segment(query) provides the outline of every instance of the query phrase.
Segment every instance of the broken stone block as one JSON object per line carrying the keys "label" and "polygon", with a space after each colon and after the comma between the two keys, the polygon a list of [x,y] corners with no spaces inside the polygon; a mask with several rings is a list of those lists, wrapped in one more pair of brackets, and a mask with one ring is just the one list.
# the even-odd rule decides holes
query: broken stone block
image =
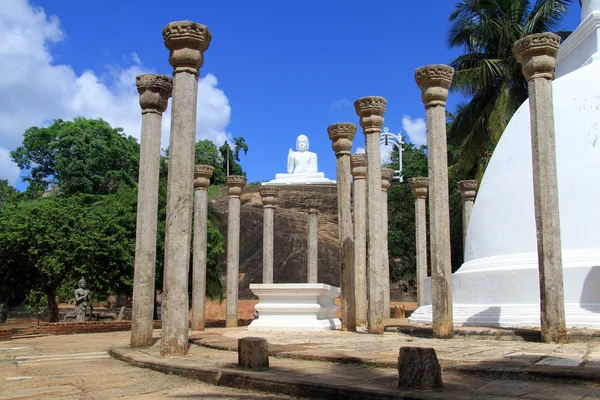
{"label": "broken stone block", "polygon": [[402,305],[397,305],[391,308],[391,318],[405,318],[405,307]]}
{"label": "broken stone block", "polygon": [[443,388],[442,373],[441,367],[435,352],[434,348],[406,347],[401,347],[399,353],[398,362],[399,386],[404,388],[419,389],[425,390],[430,389],[439,389]]}
{"label": "broken stone block", "polygon": [[267,340],[263,338],[253,337],[238,338],[238,367],[249,369],[269,368],[268,345]]}

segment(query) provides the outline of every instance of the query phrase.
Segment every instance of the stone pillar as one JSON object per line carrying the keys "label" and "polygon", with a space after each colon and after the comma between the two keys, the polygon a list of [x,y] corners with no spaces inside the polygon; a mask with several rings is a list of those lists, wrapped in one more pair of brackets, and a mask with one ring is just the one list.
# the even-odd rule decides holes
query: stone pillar
{"label": "stone pillar", "polygon": [[354,294],[355,285],[354,255],[354,236],[351,209],[350,154],[356,130],[356,125],[349,123],[338,123],[328,126],[328,135],[332,142],[332,148],[336,155],[338,202],[338,217],[340,248],[339,258],[340,266],[342,329],[349,331],[356,331],[355,301]]}
{"label": "stone pillar", "polygon": [[422,91],[422,100],[426,109],[430,190],[429,201],[430,217],[432,288],[433,334],[434,338],[453,338],[452,277],[450,239],[449,202],[446,128],[446,112],[445,107],[448,94],[448,89],[451,84],[454,70],[450,67],[445,65],[431,65],[416,69],[415,76],[417,84]]}
{"label": "stone pillar", "polygon": [[353,183],[354,193],[353,197],[354,207],[354,213],[355,281],[356,327],[366,328],[367,324],[367,312],[368,306],[367,299],[367,282],[366,245],[366,221],[367,215],[366,192],[367,158],[365,153],[351,154],[351,171],[353,178]]}
{"label": "stone pillar", "polygon": [[194,182],[195,196],[194,219],[193,254],[192,308],[192,316],[191,329],[201,331],[205,329],[205,301],[206,293],[207,229],[208,193],[207,192],[214,169],[211,165],[196,165],[194,171]]}
{"label": "stone pillar", "polygon": [[169,61],[174,70],[169,155],[169,163],[167,191],[164,273],[163,287],[164,291],[163,321],[161,337],[161,356],[170,356],[187,355],[188,351],[189,307],[188,290],[192,213],[194,156],[196,133],[197,90],[199,70],[203,63],[203,54],[210,44],[211,35],[207,27],[190,21],[170,22],[162,31],[165,46],[170,50]]}
{"label": "stone pillar", "polygon": [[319,198],[312,198],[310,199],[306,199],[305,204],[307,208],[308,216],[308,220],[307,235],[308,239],[307,270],[307,283],[318,283],[318,211],[322,204],[322,200]]}
{"label": "stone pillar", "polygon": [[384,267],[382,276],[384,288],[384,318],[390,318],[390,289],[389,266],[388,232],[389,229],[388,224],[388,190],[390,187],[394,174],[394,170],[390,168],[382,168],[381,178],[382,204],[382,217],[383,235],[382,248],[384,261],[383,264]]}
{"label": "stone pillar", "polygon": [[543,33],[530,35],[516,42],[514,46],[514,53],[518,62],[522,64],[522,71],[528,81],[531,122],[532,159],[533,167],[534,203],[536,223],[541,302],[541,330],[543,342],[566,343],[567,339],[565,320],[563,286],[562,257],[559,211],[553,101],[552,94],[552,82],[555,65],[555,58],[559,48],[560,37],[551,33]]}
{"label": "stone pillar", "polygon": [[414,178],[409,178],[408,182],[411,187],[415,200],[415,216],[416,238],[416,275],[417,297],[417,306],[420,307],[425,303],[424,290],[424,282],[427,275],[427,238],[426,215],[426,200],[429,184],[429,178],[423,177],[416,177]]}
{"label": "stone pillar", "polygon": [[463,180],[458,183],[458,187],[461,197],[463,201],[463,206],[462,208],[463,212],[462,216],[463,234],[463,251],[466,255],[466,240],[470,218],[472,213],[475,197],[477,192],[478,180]]}
{"label": "stone pillar", "polygon": [[276,187],[262,186],[259,190],[264,209],[263,232],[263,283],[273,284],[273,267],[274,245],[274,214],[277,203],[279,188]]}
{"label": "stone pillar", "polygon": [[162,114],[167,109],[168,100],[172,92],[172,79],[164,75],[147,74],[136,77],[136,84],[140,96],[139,100],[142,111],[142,122],[139,169],[135,259],[134,266],[134,280],[132,314],[131,347],[146,347],[152,344],[153,317],[155,288],[156,243],[160,157]]}
{"label": "stone pillar", "polygon": [[238,327],[238,291],[239,269],[240,212],[240,196],[247,181],[247,177],[232,175],[226,177],[227,181],[229,198],[228,222],[227,241],[227,271],[226,294],[226,327]]}
{"label": "stone pillar", "polygon": [[[364,130],[367,159],[367,202],[368,238],[370,244],[382,243],[384,234],[383,230],[381,192],[381,167],[380,138],[381,128],[384,122],[383,114],[385,113],[387,101],[382,97],[371,96],[356,100],[354,104],[356,113],[360,118],[360,125]],[[368,296],[369,300],[368,319],[368,333],[384,334],[384,285],[383,281],[384,267],[384,260],[383,249],[377,245],[369,245],[368,250]]]}

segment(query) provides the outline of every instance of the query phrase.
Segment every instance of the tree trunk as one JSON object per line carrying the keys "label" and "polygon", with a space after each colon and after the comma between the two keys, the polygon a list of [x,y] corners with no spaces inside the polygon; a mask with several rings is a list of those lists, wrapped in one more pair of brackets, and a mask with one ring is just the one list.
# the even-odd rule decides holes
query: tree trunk
{"label": "tree trunk", "polygon": [[56,299],[56,290],[53,288],[44,287],[43,290],[47,297],[48,306],[49,312],[49,322],[58,322],[59,319],[58,306]]}

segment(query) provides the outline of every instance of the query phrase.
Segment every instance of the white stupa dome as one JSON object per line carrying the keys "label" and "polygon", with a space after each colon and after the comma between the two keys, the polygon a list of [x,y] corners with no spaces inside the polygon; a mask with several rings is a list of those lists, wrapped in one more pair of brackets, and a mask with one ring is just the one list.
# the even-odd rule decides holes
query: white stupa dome
{"label": "white stupa dome", "polygon": [[[501,326],[540,326],[540,302],[533,192],[529,101],[525,101],[513,116],[496,148],[481,183],[471,217],[466,240],[465,262],[452,277],[455,325]],[[566,323],[568,327],[600,328],[600,13],[600,0],[584,0],[582,10],[582,23],[572,35],[562,44],[557,58],[556,79],[553,85],[556,144]],[[417,310],[410,318],[411,322],[431,323],[431,282],[428,278],[425,290],[428,303]]]}

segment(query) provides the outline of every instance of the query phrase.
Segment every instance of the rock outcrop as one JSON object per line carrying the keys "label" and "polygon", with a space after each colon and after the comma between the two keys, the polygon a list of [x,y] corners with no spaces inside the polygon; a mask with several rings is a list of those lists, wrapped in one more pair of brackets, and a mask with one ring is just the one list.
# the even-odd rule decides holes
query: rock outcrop
{"label": "rock outcrop", "polygon": [[[278,206],[275,212],[274,227],[274,283],[302,283],[307,281],[307,227],[308,215],[305,208],[305,198],[320,197],[323,202],[318,215],[318,282],[339,286],[338,243],[337,204],[337,191],[335,187],[313,187],[303,186],[293,188],[281,187],[278,198]],[[257,186],[247,186],[241,199],[240,263],[239,299],[251,299],[255,297],[249,289],[250,283],[262,283],[263,209]],[[220,230],[227,242],[227,207],[228,197],[224,195],[211,199],[221,215]],[[220,263],[224,277],[226,270],[226,253],[221,256]]]}

